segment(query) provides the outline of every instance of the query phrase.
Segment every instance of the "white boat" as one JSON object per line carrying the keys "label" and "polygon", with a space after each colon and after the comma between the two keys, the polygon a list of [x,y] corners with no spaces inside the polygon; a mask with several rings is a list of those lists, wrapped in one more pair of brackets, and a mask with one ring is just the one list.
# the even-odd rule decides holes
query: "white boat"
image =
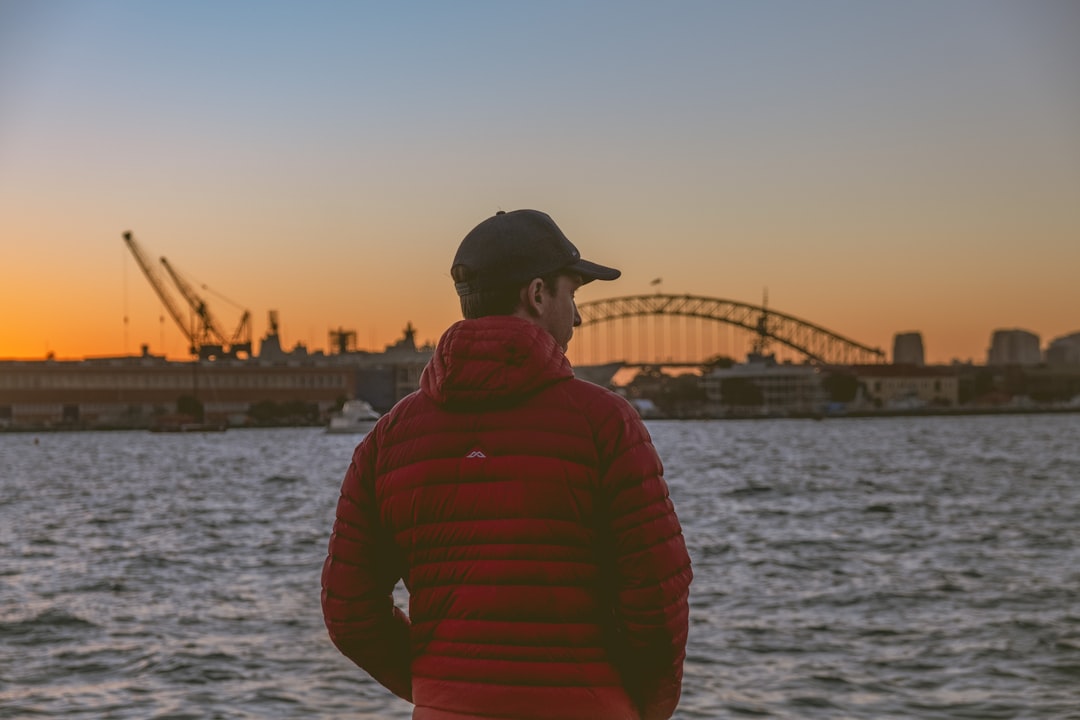
{"label": "white boat", "polygon": [[381,415],[367,402],[363,400],[347,400],[340,411],[335,413],[331,417],[325,432],[339,434],[369,432]]}

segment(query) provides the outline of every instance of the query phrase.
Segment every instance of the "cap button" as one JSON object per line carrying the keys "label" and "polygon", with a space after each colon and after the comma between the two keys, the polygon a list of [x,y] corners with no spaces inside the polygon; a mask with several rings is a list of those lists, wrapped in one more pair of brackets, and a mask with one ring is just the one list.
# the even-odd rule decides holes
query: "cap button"
{"label": "cap button", "polygon": [[505,212],[504,210],[500,210],[496,212],[496,215],[500,215],[505,214]]}

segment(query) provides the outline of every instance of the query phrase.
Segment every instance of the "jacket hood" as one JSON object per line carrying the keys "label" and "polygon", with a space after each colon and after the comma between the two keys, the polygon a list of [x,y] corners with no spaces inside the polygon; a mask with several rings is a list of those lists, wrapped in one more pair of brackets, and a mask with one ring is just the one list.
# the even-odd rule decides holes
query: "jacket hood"
{"label": "jacket hood", "polygon": [[458,321],[443,334],[432,358],[424,370],[420,382],[421,391],[438,404],[468,404],[481,403],[510,404],[555,382],[573,377],[573,371],[564,353],[547,331],[526,320],[511,316],[492,316],[476,319]]}

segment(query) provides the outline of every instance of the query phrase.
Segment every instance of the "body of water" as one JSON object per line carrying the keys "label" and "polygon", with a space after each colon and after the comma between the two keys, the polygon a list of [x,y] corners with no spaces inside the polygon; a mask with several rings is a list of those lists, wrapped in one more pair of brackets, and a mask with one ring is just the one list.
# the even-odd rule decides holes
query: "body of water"
{"label": "body of water", "polygon": [[[690,638],[680,718],[1080,718],[1080,414],[987,417],[666,422],[650,422],[694,562]],[[278,429],[183,435],[136,432],[0,435],[0,718],[408,718],[411,711],[337,653],[325,635],[319,604],[319,575],[341,480],[357,437],[327,435],[317,429]]]}

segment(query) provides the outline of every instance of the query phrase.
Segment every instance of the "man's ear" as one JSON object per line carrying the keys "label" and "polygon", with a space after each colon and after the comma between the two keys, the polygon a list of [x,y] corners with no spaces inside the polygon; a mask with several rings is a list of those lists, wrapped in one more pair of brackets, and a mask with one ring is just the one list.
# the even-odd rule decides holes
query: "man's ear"
{"label": "man's ear", "polygon": [[522,289],[520,299],[523,306],[530,316],[539,316],[543,314],[545,304],[544,281],[539,278],[535,278]]}

